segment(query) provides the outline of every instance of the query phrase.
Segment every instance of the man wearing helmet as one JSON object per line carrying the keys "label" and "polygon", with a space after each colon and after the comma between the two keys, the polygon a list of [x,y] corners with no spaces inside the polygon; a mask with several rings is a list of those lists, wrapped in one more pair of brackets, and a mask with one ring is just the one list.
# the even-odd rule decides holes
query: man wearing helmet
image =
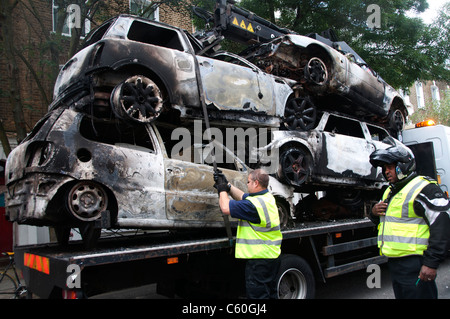
{"label": "man wearing helmet", "polygon": [[389,148],[374,151],[370,156],[370,163],[375,167],[382,167],[383,175],[390,185],[384,193],[381,201],[375,204],[369,217],[378,227],[378,245],[381,254],[387,256],[395,297],[399,299],[428,298],[437,298],[437,289],[435,281],[437,268],[445,258],[447,253],[450,230],[449,201],[440,188],[436,181],[417,174],[414,156],[410,149],[400,144]]}

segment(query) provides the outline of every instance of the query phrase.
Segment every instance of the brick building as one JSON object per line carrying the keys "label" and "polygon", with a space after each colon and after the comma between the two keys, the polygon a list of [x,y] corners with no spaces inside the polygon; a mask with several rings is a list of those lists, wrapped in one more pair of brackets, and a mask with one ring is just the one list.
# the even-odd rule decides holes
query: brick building
{"label": "brick building", "polygon": [[[62,14],[66,14],[69,6],[78,2],[82,4],[74,8],[79,8],[86,1],[78,0],[22,0],[9,14],[13,18],[9,20],[11,26],[10,31],[14,45],[14,54],[9,60],[5,54],[0,55],[0,117],[12,148],[17,144],[16,134],[17,130],[13,115],[13,105],[10,92],[16,92],[15,97],[21,101],[24,112],[24,125],[27,133],[31,130],[35,124],[47,111],[49,103],[52,101],[53,87],[58,70],[69,58],[70,42],[72,38],[70,29],[66,18],[63,24],[62,29],[58,27]],[[107,19],[121,13],[146,14],[144,9],[151,5],[151,0],[106,0],[99,1],[100,5],[96,9],[92,21],[86,20],[81,22],[82,28],[82,35],[84,35]],[[189,31],[193,29],[190,13],[172,9],[165,5],[161,5],[147,17],[183,28]],[[3,20],[0,24],[0,36],[5,36],[8,31],[4,26],[8,21]],[[0,147],[0,158],[6,158],[1,144]],[[17,84],[17,91],[13,86]]]}
{"label": "brick building", "polygon": [[448,83],[435,81],[428,81],[424,82],[420,81],[416,81],[414,85],[410,89],[409,99],[411,104],[414,106],[414,110],[422,109],[429,105],[434,101],[438,101],[443,99],[447,91],[450,90],[450,87]]}

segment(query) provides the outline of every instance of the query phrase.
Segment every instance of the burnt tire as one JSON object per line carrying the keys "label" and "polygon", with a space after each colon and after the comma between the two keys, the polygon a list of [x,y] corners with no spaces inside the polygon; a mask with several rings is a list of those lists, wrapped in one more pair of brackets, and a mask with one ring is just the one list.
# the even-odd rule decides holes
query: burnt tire
{"label": "burnt tire", "polygon": [[310,299],[314,298],[315,292],[315,280],[314,275],[308,263],[302,258],[296,255],[286,254],[280,256],[280,267],[276,279],[278,295],[278,299]]}
{"label": "burnt tire", "polygon": [[282,229],[286,228],[290,219],[290,213],[289,206],[288,202],[284,199],[279,197],[275,197],[278,210],[279,214],[280,224],[280,228]]}
{"label": "burnt tire", "polygon": [[161,91],[157,84],[147,77],[140,75],[136,75],[129,78],[115,87],[111,95],[111,103],[114,113],[120,118],[142,123],[149,123],[159,117],[163,106],[163,100]]}
{"label": "burnt tire", "polygon": [[71,228],[63,225],[56,225],[54,228],[55,235],[57,240],[57,242],[60,246],[65,247],[67,246],[70,238]]}
{"label": "burnt tire", "polygon": [[310,155],[303,149],[294,147],[283,151],[280,157],[280,163],[279,170],[278,174],[280,178],[290,185],[295,186],[301,186],[309,179],[312,162]]}
{"label": "burnt tire", "polygon": [[402,111],[398,109],[395,109],[389,116],[389,131],[392,136],[401,141],[402,141],[401,133],[403,130],[406,122],[405,117]]}
{"label": "burnt tire", "polygon": [[83,244],[86,249],[91,249],[95,247],[101,235],[101,228],[97,227],[96,226],[94,222],[89,222],[91,223],[84,223],[81,225],[79,227],[80,234],[82,238]]}
{"label": "burnt tire", "polygon": [[304,97],[292,98],[287,103],[285,108],[284,119],[283,121],[286,128],[290,130],[294,130],[307,131],[315,127],[317,116],[317,109],[308,95]]}

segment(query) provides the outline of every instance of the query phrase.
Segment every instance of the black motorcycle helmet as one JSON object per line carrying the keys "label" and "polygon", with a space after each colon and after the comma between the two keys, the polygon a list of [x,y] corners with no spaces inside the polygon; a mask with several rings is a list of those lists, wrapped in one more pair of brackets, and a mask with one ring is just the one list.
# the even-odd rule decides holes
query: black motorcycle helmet
{"label": "black motorcycle helmet", "polygon": [[[379,149],[373,152],[370,156],[370,162],[372,166],[377,167],[383,167],[383,165],[396,163],[396,173],[399,180],[401,180],[405,178],[415,171],[416,167],[415,159],[413,154],[410,149],[403,145],[398,145],[383,149]],[[383,169],[383,176],[386,178],[385,174]]]}

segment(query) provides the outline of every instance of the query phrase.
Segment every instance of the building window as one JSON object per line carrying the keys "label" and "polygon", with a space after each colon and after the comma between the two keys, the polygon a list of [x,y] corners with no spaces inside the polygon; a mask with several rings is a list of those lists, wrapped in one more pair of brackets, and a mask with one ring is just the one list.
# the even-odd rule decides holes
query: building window
{"label": "building window", "polygon": [[420,82],[416,82],[415,84],[417,100],[417,106],[420,110],[421,109],[425,108],[425,101],[424,97],[423,84]]}
{"label": "building window", "polygon": [[152,1],[148,0],[130,0],[130,13],[139,16],[152,20],[159,21],[159,8],[155,6],[152,6]]}
{"label": "building window", "polygon": [[431,93],[433,102],[435,101],[439,102],[440,100],[440,95],[438,85],[437,87],[435,81],[433,81],[433,84],[431,86]]}
{"label": "building window", "polygon": [[[81,28],[81,37],[84,38],[90,31],[90,22],[87,18],[82,21],[82,16],[80,6],[76,4],[70,4],[65,8],[63,12],[65,13],[64,18],[65,20],[61,32],[62,35],[70,37],[72,32],[72,28]],[[52,31],[55,32],[59,31],[57,28],[59,20],[62,17],[58,15],[58,12],[61,12],[60,8],[55,2],[54,0],[52,2]]]}

